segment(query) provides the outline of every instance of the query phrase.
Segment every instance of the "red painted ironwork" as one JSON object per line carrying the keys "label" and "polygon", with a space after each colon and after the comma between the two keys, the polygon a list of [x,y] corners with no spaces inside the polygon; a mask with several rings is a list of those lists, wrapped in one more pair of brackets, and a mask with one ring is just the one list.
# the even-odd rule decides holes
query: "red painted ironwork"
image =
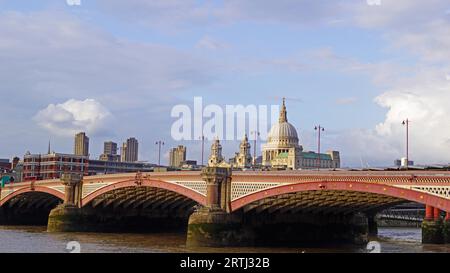
{"label": "red painted ironwork", "polygon": [[445,211],[450,211],[450,200],[434,195],[407,189],[400,188],[384,184],[378,184],[361,182],[341,181],[332,181],[330,182],[305,182],[294,184],[289,184],[272,188],[247,195],[241,198],[234,200],[231,205],[233,211],[235,211],[250,203],[270,197],[279,196],[277,195],[306,191],[316,191],[325,186],[327,190],[364,192],[379,194],[387,196],[395,197],[410,201],[417,202],[423,204],[427,204]]}
{"label": "red painted ironwork", "polygon": [[426,205],[426,206],[425,220],[432,221],[430,220],[434,220],[434,208],[432,206],[428,205]]}
{"label": "red painted ironwork", "polygon": [[30,187],[24,187],[20,189],[15,191],[12,193],[8,195],[2,200],[0,202],[0,206],[4,205],[6,203],[16,196],[30,192],[40,192],[47,193],[56,197],[62,200],[64,200],[64,193],[55,190],[47,187],[41,186],[35,186],[33,191]]}
{"label": "red painted ironwork", "polygon": [[[141,186],[153,187],[163,189],[177,193],[193,200],[197,202],[202,205],[206,205],[206,198],[201,194],[195,191],[182,186],[176,184],[158,180],[143,179]],[[115,183],[95,191],[86,196],[82,201],[82,206],[86,206],[88,204],[94,199],[99,196],[106,193],[117,189],[129,187],[136,187],[135,179]]]}
{"label": "red painted ironwork", "polygon": [[440,212],[442,211],[438,210],[440,209],[435,207],[434,210],[433,214],[434,218],[435,222],[436,221],[440,220]]}

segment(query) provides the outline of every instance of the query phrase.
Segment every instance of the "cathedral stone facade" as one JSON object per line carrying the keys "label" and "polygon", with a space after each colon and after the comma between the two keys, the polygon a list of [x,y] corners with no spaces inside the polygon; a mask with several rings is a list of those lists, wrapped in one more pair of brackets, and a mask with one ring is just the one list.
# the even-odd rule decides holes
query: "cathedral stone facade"
{"label": "cathedral stone facade", "polygon": [[[288,122],[286,104],[284,98],[280,113],[278,123],[273,126],[269,133],[267,143],[262,146],[262,167],[273,169],[288,169],[292,170],[307,169],[333,169],[340,168],[340,154],[337,150],[319,154],[315,152],[303,150],[303,146],[299,144],[299,139],[297,131],[293,125]],[[240,145],[239,152],[227,163],[222,154],[222,147],[218,138],[214,141],[211,147],[211,154],[208,163],[209,166],[215,166],[230,167],[238,169],[243,169],[252,168],[251,146],[246,134]]]}
{"label": "cathedral stone facade", "polygon": [[293,125],[288,122],[286,104],[284,98],[280,113],[278,124],[273,125],[269,133],[267,143],[262,147],[263,165],[269,167],[276,169],[294,169],[331,168],[340,168],[340,154],[336,151],[329,151],[326,153],[320,155],[314,152],[307,152],[303,151],[303,146],[299,144],[299,139],[297,131]]}

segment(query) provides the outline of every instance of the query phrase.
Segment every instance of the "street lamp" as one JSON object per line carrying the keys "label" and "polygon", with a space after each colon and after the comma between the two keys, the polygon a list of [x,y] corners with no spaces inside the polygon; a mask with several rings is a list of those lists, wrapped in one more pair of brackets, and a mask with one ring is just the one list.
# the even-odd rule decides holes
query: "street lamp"
{"label": "street lamp", "polygon": [[158,166],[161,166],[161,160],[160,162],[161,156],[161,146],[166,144],[162,141],[157,141],[155,144],[159,146],[158,157]]}
{"label": "street lamp", "polygon": [[202,164],[201,164],[203,167],[204,163],[204,148],[205,136],[203,135],[198,139],[202,141],[201,148],[201,160]]}
{"label": "street lamp", "polygon": [[254,141],[254,149],[253,164],[253,168],[256,169],[256,153],[257,139],[260,135],[260,132],[256,131],[252,131],[251,134],[255,136]]}
{"label": "street lamp", "polygon": [[321,142],[321,132],[325,131],[325,129],[320,125],[319,125],[315,127],[315,131],[318,131],[318,149],[317,162],[317,166],[319,172],[320,170],[320,150],[321,146],[320,148]]}
{"label": "street lamp", "polygon": [[402,122],[403,127],[404,126],[406,126],[406,169],[408,169],[409,165],[409,123],[410,123],[409,119],[407,119]]}

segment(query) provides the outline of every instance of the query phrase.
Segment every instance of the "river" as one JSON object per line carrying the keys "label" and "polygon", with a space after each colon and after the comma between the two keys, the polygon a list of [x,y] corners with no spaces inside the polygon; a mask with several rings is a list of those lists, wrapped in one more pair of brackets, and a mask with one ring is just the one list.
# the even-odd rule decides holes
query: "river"
{"label": "river", "polygon": [[[69,252],[67,243],[75,241],[82,253],[168,253],[191,252],[203,252],[214,253],[227,252],[240,253],[244,252],[255,253],[296,253],[303,252],[310,253],[369,252],[365,246],[356,246],[352,245],[309,248],[248,248],[244,247],[234,248],[186,248],[185,243],[185,234],[178,233],[170,234],[134,234],[92,233],[47,233],[45,227],[0,226],[0,253],[60,253]],[[421,230],[417,228],[379,228],[379,235],[370,241],[376,241],[375,246],[379,248],[382,253],[411,253],[434,252],[450,252],[450,245],[421,245]]]}

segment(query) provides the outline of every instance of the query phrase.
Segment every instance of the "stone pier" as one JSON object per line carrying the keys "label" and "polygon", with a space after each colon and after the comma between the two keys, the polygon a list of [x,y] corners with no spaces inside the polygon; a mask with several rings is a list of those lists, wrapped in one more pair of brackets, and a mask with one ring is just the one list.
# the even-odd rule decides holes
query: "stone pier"
{"label": "stone pier", "polygon": [[85,216],[81,211],[80,207],[82,188],[82,175],[66,173],[62,175],[61,181],[65,187],[65,198],[64,203],[58,206],[49,213],[47,230],[50,232],[69,232],[84,231]]}
{"label": "stone pier", "polygon": [[427,205],[426,208],[426,213],[425,218],[422,224],[422,243],[429,244],[444,244],[444,224],[440,216],[440,210],[431,206]]}
{"label": "stone pier", "polygon": [[369,227],[376,233],[376,224],[373,218],[370,222],[367,216],[360,213],[341,215],[321,215],[308,213],[286,214],[278,214],[238,211],[231,213],[230,204],[230,198],[231,170],[223,167],[205,167],[202,172],[202,177],[207,183],[206,205],[196,211],[190,216],[188,224],[187,247],[205,246],[212,247],[237,246],[261,246],[290,245],[295,246],[309,244],[346,243],[363,244],[368,242],[369,232]]}
{"label": "stone pier", "polygon": [[251,239],[247,233],[242,231],[242,222],[240,217],[235,214],[231,214],[230,200],[231,194],[231,169],[219,167],[205,167],[202,172],[202,176],[207,184],[207,193],[206,206],[195,211],[189,218],[187,236],[187,246],[214,246],[218,247],[222,246],[239,245],[247,244]]}

